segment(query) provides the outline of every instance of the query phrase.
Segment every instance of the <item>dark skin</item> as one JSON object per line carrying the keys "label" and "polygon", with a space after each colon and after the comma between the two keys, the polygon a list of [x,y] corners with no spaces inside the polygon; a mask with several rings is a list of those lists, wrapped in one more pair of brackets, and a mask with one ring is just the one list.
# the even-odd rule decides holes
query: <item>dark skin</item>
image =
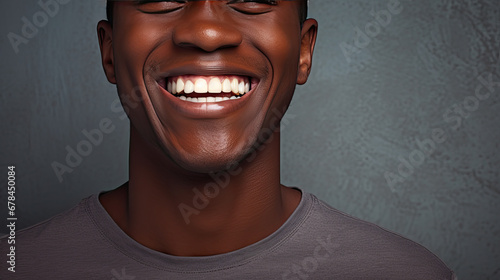
{"label": "dark skin", "polygon": [[[296,1],[280,1],[275,5],[254,2],[236,3],[225,1],[189,1],[185,3],[167,2],[140,4],[126,1],[115,4],[113,25],[106,21],[98,22],[98,33],[103,65],[108,80],[117,85],[119,95],[131,121],[129,182],[118,188],[100,196],[101,203],[120,228],[132,238],[148,248],[176,256],[205,256],[230,252],[255,243],[273,233],[288,219],[299,203],[301,196],[300,192],[282,185],[280,181],[280,139],[279,128],[271,135],[263,132],[276,127],[276,120],[282,117],[291,100],[296,84],[305,84],[310,71],[318,23],[313,19],[306,20],[301,28],[298,13],[300,4]],[[212,103],[195,103],[182,100],[167,90],[164,82],[186,76],[197,78],[231,76],[250,81],[250,91],[238,99]],[[180,204],[193,205],[194,188],[202,192],[205,185],[215,181],[208,173],[224,170],[237,165],[238,174],[230,176],[227,184],[198,214],[189,215],[189,224],[179,209]],[[137,100],[132,107],[123,100]]]}

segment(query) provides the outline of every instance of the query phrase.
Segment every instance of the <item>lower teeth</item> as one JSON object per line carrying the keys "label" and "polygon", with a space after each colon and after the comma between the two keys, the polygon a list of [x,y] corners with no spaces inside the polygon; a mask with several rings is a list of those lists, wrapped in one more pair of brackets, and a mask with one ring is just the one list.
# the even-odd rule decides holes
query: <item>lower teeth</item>
{"label": "lower teeth", "polygon": [[178,97],[179,98],[182,100],[198,103],[202,103],[206,102],[210,103],[214,102],[218,102],[241,98],[241,96],[221,97],[187,97],[183,95]]}

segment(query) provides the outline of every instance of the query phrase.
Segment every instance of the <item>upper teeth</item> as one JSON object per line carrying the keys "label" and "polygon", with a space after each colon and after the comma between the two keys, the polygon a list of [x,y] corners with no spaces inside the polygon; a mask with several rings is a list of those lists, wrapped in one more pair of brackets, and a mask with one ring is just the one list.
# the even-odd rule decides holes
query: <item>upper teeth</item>
{"label": "upper teeth", "polygon": [[236,95],[242,95],[250,91],[250,84],[247,78],[239,77],[223,77],[225,78],[213,77],[209,78],[203,77],[196,78],[182,77],[168,79],[167,91],[173,94],[177,94],[181,93],[188,94],[195,92],[196,93],[233,93]]}

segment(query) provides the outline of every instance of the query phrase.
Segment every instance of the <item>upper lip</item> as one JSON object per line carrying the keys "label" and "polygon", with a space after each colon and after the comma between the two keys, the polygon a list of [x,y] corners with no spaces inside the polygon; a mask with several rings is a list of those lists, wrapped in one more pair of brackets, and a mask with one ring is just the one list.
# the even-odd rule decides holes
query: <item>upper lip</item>
{"label": "upper lip", "polygon": [[194,66],[189,64],[182,65],[168,70],[155,73],[157,83],[163,79],[170,77],[187,75],[210,76],[221,76],[225,75],[246,76],[250,78],[254,81],[258,81],[260,76],[262,76],[262,73],[256,73],[256,72],[246,68],[233,65],[224,64],[216,63],[205,63],[207,64],[198,65]]}

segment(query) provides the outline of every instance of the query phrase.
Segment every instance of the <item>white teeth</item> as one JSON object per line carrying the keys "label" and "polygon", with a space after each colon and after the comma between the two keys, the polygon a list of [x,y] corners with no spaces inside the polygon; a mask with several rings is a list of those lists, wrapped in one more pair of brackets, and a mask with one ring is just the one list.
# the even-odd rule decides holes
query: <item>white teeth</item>
{"label": "white teeth", "polygon": [[208,92],[211,93],[219,93],[222,91],[222,87],[221,82],[219,78],[212,78],[209,83],[208,88]]}
{"label": "white teeth", "polygon": [[239,94],[244,94],[245,92],[245,84],[244,82],[240,82],[239,85]]}
{"label": "white teeth", "polygon": [[222,85],[222,90],[224,93],[228,93],[231,92],[231,83],[229,79],[225,79]]}
{"label": "white teeth", "polygon": [[185,94],[189,94],[193,92],[194,90],[194,85],[192,81],[188,80],[185,84],[185,86],[184,90]]}
{"label": "white teeth", "polygon": [[235,78],[234,78],[231,83],[231,89],[233,93],[238,93],[239,84],[237,79]]}
{"label": "white teeth", "polygon": [[184,82],[180,77],[177,81],[176,90],[177,93],[179,93],[183,91],[184,90],[184,86],[185,86]]}
{"label": "white teeth", "polygon": [[[178,77],[179,78],[169,79],[166,86],[167,91],[177,96],[183,100],[194,102],[218,102],[231,99],[236,99],[250,91],[250,83],[240,78],[224,78],[222,81],[219,77],[205,78],[201,77],[191,79]],[[206,97],[192,98],[185,96],[194,92],[197,93],[210,93],[214,94],[227,93],[233,93],[232,98],[214,96]]]}
{"label": "white teeth", "polygon": [[205,79],[198,79],[195,81],[194,88],[194,92],[199,93],[206,93],[208,89],[208,87],[207,83]]}
{"label": "white teeth", "polygon": [[174,80],[172,83],[172,89],[171,93],[176,94],[177,93],[176,89],[177,90],[176,82]]}

